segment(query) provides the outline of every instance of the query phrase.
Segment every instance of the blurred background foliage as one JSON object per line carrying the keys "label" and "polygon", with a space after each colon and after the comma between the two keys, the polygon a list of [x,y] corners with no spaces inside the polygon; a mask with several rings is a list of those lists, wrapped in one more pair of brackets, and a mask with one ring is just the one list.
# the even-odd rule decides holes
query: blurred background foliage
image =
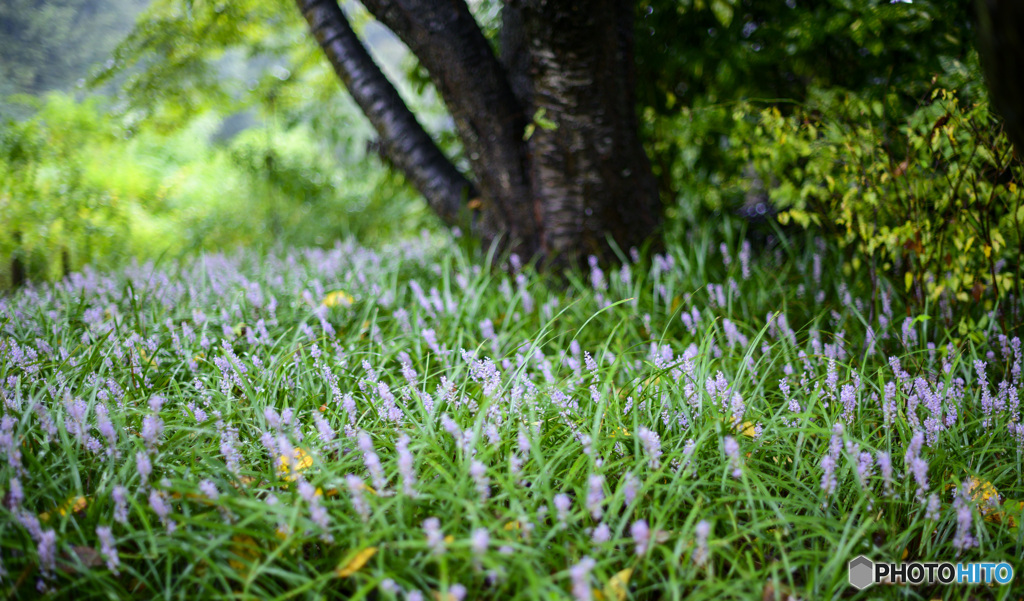
{"label": "blurred background foliage", "polygon": [[[895,280],[914,306],[996,303],[1006,293],[1020,299],[1021,166],[990,111],[974,49],[973,4],[969,0],[899,2],[864,0],[642,0],[636,4],[637,78],[643,135],[666,202],[667,237],[682,237],[693,219],[730,219],[738,214],[770,238],[806,230],[842,251],[848,273]],[[52,27],[0,32],[0,54],[7,100],[0,147],[0,282],[56,277],[87,262],[115,264],[131,256],[150,257],[246,244],[325,244],[350,233],[371,244],[437,225],[408,186],[375,154],[372,131],[341,88],[290,0],[152,0],[131,29],[106,13],[133,14],[131,0],[69,0],[45,4],[66,10]],[[349,17],[415,112],[458,164],[466,165],[451,123],[416,58],[355,3],[342,3]],[[484,30],[497,46],[500,1],[470,2]],[[34,19],[31,2],[6,3],[4,20]],[[71,14],[110,24],[104,35],[91,35]],[[7,49],[26,44],[47,51],[15,53]],[[53,64],[66,73],[40,76]],[[88,90],[73,86],[82,77],[89,81]]]}

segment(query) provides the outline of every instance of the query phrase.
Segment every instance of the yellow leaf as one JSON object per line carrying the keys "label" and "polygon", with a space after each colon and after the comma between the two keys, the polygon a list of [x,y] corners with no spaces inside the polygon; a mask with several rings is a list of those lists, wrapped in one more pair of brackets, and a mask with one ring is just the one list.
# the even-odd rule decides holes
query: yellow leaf
{"label": "yellow leaf", "polygon": [[910,272],[906,272],[904,277],[905,281],[905,287],[908,292],[911,288],[913,283],[913,276]]}
{"label": "yellow leaf", "polygon": [[906,560],[909,554],[909,552],[908,548],[905,548],[903,551],[901,558],[901,561]]}
{"label": "yellow leaf", "polygon": [[444,537],[444,541],[446,544],[450,544],[454,542],[454,540],[455,540],[453,535],[448,535]]}
{"label": "yellow leaf", "polygon": [[[64,503],[57,507],[56,512],[61,516],[65,516],[71,513],[76,513],[85,509],[87,505],[87,498],[82,496],[68,498]],[[48,512],[44,512],[39,515],[40,521],[48,521],[52,515]]]}
{"label": "yellow leaf", "polygon": [[279,470],[283,475],[283,479],[289,481],[294,481],[297,476],[289,474],[293,468],[296,473],[301,472],[313,465],[313,458],[303,449],[296,447],[290,456],[286,455],[282,455],[279,459]]}
{"label": "yellow leaf", "polygon": [[520,530],[521,526],[520,522],[516,520],[517,521],[510,521],[504,525],[504,530],[509,531]]}
{"label": "yellow leaf", "polygon": [[604,588],[604,595],[607,599],[617,601],[625,601],[629,582],[632,572],[632,568],[626,568],[612,576],[606,584]]}
{"label": "yellow leaf", "polygon": [[350,307],[354,302],[354,297],[341,290],[336,290],[328,293],[323,299],[321,304],[330,307]]}
{"label": "yellow leaf", "polygon": [[999,495],[993,483],[971,476],[966,483],[966,491],[974,502],[978,504],[979,511],[989,519],[989,514],[994,514],[999,506]]}
{"label": "yellow leaf", "polygon": [[236,558],[229,559],[228,563],[231,568],[242,573],[246,572],[247,563],[259,559],[260,555],[260,548],[252,537],[245,535],[236,535],[232,537],[232,544],[231,549]]}
{"label": "yellow leaf", "polygon": [[752,438],[756,437],[756,427],[752,422],[748,421],[744,421],[742,425],[742,434]]}
{"label": "yellow leaf", "polygon": [[346,578],[354,574],[364,566],[377,552],[377,547],[367,547],[349,558],[348,560],[339,566],[336,571],[338,578]]}

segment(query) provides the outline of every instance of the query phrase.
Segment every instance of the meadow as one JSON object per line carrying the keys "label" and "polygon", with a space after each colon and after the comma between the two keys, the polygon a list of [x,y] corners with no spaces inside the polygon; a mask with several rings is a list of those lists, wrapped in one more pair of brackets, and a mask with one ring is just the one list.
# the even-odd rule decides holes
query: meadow
{"label": "meadow", "polygon": [[452,599],[630,599],[1019,598],[1021,577],[1005,586],[875,586],[859,592],[847,584],[847,561],[861,554],[880,560],[1021,561],[1022,342],[999,325],[1020,320],[1006,305],[982,307],[972,330],[957,329],[950,304],[911,310],[884,279],[867,287],[821,244],[751,244],[729,228],[695,227],[658,254],[627,250],[622,267],[604,271],[597,263],[564,279],[538,273],[509,256],[504,270],[489,270],[447,235],[430,234],[372,250],[347,240],[327,249],[251,250],[140,264],[109,272],[87,268],[52,284],[30,285],[0,299],[1,450],[0,589],[9,598]]}

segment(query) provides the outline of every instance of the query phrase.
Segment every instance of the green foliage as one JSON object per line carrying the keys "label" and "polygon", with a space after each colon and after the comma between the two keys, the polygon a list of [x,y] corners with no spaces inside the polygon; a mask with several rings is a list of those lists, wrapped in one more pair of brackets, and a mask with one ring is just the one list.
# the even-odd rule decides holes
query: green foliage
{"label": "green foliage", "polygon": [[[926,0],[892,4],[889,0],[802,2],[769,0],[645,0],[639,2],[636,29],[637,89],[648,146],[664,197],[672,198],[689,190],[671,173],[680,168],[694,169],[691,142],[696,141],[701,151],[698,169],[716,171],[723,167],[716,156],[717,134],[727,133],[732,108],[717,106],[742,101],[775,103],[785,114],[794,104],[808,101],[812,90],[839,88],[854,91],[865,99],[881,101],[886,121],[897,124],[929,94],[934,76],[947,73],[966,62],[973,40],[969,25],[973,18],[972,1],[936,2]],[[675,122],[682,106],[697,110],[687,118],[711,120],[708,124],[696,123],[693,138],[677,139],[681,125]],[[973,96],[981,80],[963,77],[947,84]]]}
{"label": "green foliage", "polygon": [[335,158],[333,149],[311,143],[315,137],[303,126],[286,130],[272,123],[249,129],[219,145],[213,143],[222,119],[212,112],[169,135],[145,126],[134,133],[97,98],[80,103],[65,95],[52,94],[39,104],[35,118],[0,128],[0,223],[0,289],[10,286],[19,268],[29,280],[54,279],[85,265],[114,266],[134,257],[142,259],[236,246],[296,242],[328,244],[339,236],[356,235],[370,244],[433,225],[432,217],[415,200],[404,181],[352,152],[351,145],[340,148],[342,159]]}
{"label": "green foliage", "polygon": [[886,127],[882,102],[843,92],[820,92],[806,105],[785,116],[777,108],[759,109],[738,105],[727,115],[720,109],[701,122],[711,131],[717,124],[730,133],[717,147],[721,164],[732,165],[732,174],[714,173],[721,180],[710,195],[715,203],[761,195],[780,211],[778,220],[822,232],[846,250],[846,272],[868,270],[872,277],[891,277],[914,306],[922,307],[941,300],[944,305],[985,301],[987,307],[1010,291],[1021,298],[1020,263],[1024,209],[1021,193],[1024,169],[983,100],[968,104],[949,91],[937,89],[926,104],[909,115],[898,129]]}

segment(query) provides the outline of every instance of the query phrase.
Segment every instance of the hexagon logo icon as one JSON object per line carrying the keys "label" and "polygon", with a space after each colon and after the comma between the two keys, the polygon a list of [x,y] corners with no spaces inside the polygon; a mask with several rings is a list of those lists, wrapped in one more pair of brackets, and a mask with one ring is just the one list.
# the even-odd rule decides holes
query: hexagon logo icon
{"label": "hexagon logo icon", "polygon": [[849,562],[848,566],[849,570],[849,582],[851,586],[861,590],[873,584],[873,562],[865,556],[861,555]]}

